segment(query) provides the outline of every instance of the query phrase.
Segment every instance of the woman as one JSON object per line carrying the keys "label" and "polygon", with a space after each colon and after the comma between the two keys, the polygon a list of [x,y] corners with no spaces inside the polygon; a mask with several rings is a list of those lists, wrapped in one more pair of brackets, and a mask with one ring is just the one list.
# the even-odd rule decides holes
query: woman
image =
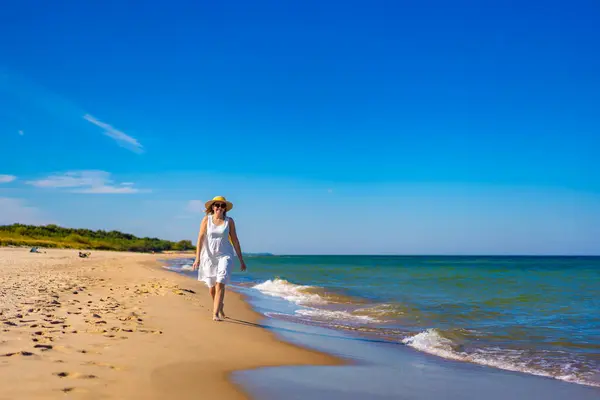
{"label": "woman", "polygon": [[217,196],[205,203],[206,213],[201,223],[196,249],[196,256],[193,266],[193,270],[199,269],[198,279],[205,282],[213,299],[213,321],[220,321],[225,317],[223,301],[225,292],[225,285],[228,281],[230,272],[230,266],[233,261],[234,253],[234,248],[240,262],[241,271],[245,271],[246,267],[238,239],[233,219],[226,215],[234,205],[222,196]]}

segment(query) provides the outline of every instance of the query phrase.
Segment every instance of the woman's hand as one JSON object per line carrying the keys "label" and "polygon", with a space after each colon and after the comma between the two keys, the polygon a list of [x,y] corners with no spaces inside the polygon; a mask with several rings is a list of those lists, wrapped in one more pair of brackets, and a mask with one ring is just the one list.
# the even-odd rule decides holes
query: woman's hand
{"label": "woman's hand", "polygon": [[193,271],[195,271],[199,269],[199,265],[200,263],[198,259],[196,259],[193,263],[192,268],[193,266]]}
{"label": "woman's hand", "polygon": [[240,262],[240,269],[242,272],[247,270],[246,265],[242,257],[242,253],[236,231],[236,226],[234,220],[231,218],[229,218],[230,235],[230,239]]}

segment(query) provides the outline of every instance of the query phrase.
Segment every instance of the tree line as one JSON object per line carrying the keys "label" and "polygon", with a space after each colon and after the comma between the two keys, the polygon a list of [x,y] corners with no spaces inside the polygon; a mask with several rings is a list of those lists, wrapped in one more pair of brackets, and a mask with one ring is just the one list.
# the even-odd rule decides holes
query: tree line
{"label": "tree line", "polygon": [[0,225],[0,245],[51,247],[66,248],[122,251],[143,252],[183,251],[196,249],[190,240],[183,240],[176,242],[155,238],[145,237],[141,238],[131,234],[114,230],[110,231],[100,230],[65,228],[53,224],[41,226],[18,224]]}

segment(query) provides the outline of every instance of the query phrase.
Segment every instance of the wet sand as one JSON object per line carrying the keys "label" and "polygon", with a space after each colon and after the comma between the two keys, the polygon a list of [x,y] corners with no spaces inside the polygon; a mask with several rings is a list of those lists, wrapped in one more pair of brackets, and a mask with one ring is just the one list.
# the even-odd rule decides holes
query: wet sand
{"label": "wet sand", "polygon": [[89,259],[80,259],[75,250],[48,250],[43,254],[29,253],[27,249],[3,248],[0,253],[0,399],[49,399],[60,398],[91,399],[154,399],[162,398],[193,399],[217,396],[222,399],[245,399],[249,396],[229,379],[233,371],[284,365],[340,365],[340,359],[278,340],[273,333],[255,324],[261,317],[236,293],[226,292],[225,310],[229,318],[222,322],[211,321],[211,302],[204,284],[162,269],[157,259],[178,255],[151,255],[94,251]]}

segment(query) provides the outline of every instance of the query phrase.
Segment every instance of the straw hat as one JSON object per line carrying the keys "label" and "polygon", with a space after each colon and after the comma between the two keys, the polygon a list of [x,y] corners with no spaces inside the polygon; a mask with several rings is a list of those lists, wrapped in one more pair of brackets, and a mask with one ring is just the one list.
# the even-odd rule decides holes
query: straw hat
{"label": "straw hat", "polygon": [[211,210],[213,203],[218,202],[222,202],[226,203],[226,211],[230,211],[233,207],[233,205],[231,202],[227,201],[225,197],[221,196],[217,196],[210,200],[205,203],[206,210],[207,212]]}

